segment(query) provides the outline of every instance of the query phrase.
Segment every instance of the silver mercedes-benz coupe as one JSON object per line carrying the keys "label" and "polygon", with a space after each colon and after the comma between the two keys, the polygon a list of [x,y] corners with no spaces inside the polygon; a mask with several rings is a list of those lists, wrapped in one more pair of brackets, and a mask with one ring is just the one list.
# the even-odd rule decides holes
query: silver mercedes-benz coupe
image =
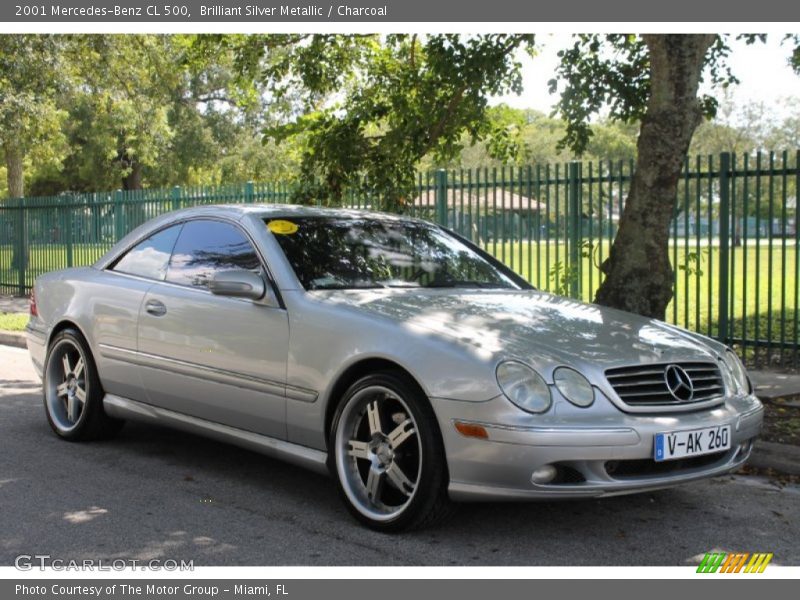
{"label": "silver mercedes-benz coupe", "polygon": [[452,501],[587,498],[651,490],[729,472],[745,463],[764,413],[737,355],[718,342],[661,322],[540,292],[474,244],[443,228],[424,221],[369,212],[264,205],[202,206],[163,215],[135,229],[94,265],[45,274],[35,281],[27,339],[32,360],[42,377],[47,419],[58,437],[75,441],[111,437],[128,418],[164,424],[220,439],[334,475],[346,505],[359,520],[376,529],[395,531],[429,524],[448,513]]}

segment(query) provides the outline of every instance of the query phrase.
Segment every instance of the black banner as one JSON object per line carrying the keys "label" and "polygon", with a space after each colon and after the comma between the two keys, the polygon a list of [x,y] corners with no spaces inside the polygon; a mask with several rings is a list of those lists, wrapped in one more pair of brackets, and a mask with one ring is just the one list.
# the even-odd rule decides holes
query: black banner
{"label": "black banner", "polygon": [[383,600],[406,600],[410,598],[429,598],[448,597],[463,600],[489,600],[499,598],[506,600],[528,599],[538,597],[613,598],[646,598],[650,600],[670,600],[710,596],[733,600],[768,594],[782,594],[793,595],[790,580],[727,578],[718,577],[714,580],[699,577],[688,580],[526,580],[417,580],[411,579],[389,580],[370,579],[298,580],[184,580],[161,579],[119,580],[87,579],[0,581],[0,596],[5,600],[84,600],[95,598],[106,600],[226,600],[256,599],[285,600],[320,600],[326,598],[379,598]]}
{"label": "black banner", "polygon": [[285,22],[309,23],[318,22],[429,22],[446,23],[509,22],[708,22],[716,31],[723,22],[788,22],[800,20],[800,4],[776,0],[763,0],[757,3],[732,0],[723,3],[676,0],[669,2],[643,2],[639,0],[573,0],[569,2],[555,2],[507,0],[480,1],[474,0],[437,0],[353,0],[342,2],[317,2],[306,0],[171,0],[167,1],[141,0],[20,0],[0,4],[0,20],[10,22]]}

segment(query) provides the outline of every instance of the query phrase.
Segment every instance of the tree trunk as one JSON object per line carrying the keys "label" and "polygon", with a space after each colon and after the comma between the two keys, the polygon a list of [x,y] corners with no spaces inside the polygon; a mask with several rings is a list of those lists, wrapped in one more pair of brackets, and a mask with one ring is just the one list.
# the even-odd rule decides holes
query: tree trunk
{"label": "tree trunk", "polygon": [[135,160],[130,163],[131,170],[129,174],[122,179],[122,189],[127,191],[130,190],[138,190],[142,189],[142,165]]}
{"label": "tree trunk", "polygon": [[[126,233],[135,227],[145,222],[147,219],[143,203],[135,200],[131,196],[126,194],[126,201],[123,207],[127,229]],[[142,178],[142,165],[135,160],[129,162],[130,170],[129,174],[123,178],[122,187],[124,191],[133,191],[143,189]]]}
{"label": "tree trunk", "polygon": [[24,196],[23,162],[24,157],[21,151],[12,143],[6,143],[4,150],[6,158],[8,194],[10,198],[20,198]]}
{"label": "tree trunk", "polygon": [[648,35],[642,36],[650,52],[650,94],[637,141],[637,161],[625,207],[620,220],[619,229],[608,257],[600,267],[607,276],[597,292],[595,301],[600,304],[664,320],[667,305],[673,296],[673,273],[668,254],[669,228],[676,204],[678,182],[693,133],[702,120],[702,112],[697,93],[707,51],[715,39],[715,35]]}
{"label": "tree trunk", "polygon": [[[13,142],[5,144],[4,151],[6,159],[8,193],[10,198],[22,198],[24,194],[24,155]],[[28,264],[28,250],[25,238],[27,224],[22,211],[20,209],[14,228],[13,248],[11,266],[13,270],[25,269]]]}

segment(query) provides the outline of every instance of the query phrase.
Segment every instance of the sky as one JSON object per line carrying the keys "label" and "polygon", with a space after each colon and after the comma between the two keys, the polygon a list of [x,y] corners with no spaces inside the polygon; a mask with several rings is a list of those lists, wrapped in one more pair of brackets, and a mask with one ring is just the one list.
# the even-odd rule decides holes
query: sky
{"label": "sky", "polygon": [[[764,101],[775,113],[776,119],[800,111],[800,77],[786,64],[791,52],[789,44],[781,46],[782,34],[769,34],[766,45],[760,43],[748,46],[742,41],[733,40],[730,61],[733,73],[742,82],[731,90],[732,100],[737,104]],[[492,98],[492,104],[505,103],[516,108],[530,108],[549,113],[558,96],[547,93],[547,81],[552,78],[558,62],[557,51],[570,45],[571,35],[561,34],[537,34],[537,44],[541,46],[540,54],[533,58],[524,53],[519,53],[523,66],[523,77],[524,93],[519,96],[513,94]],[[795,99],[797,102],[783,102],[787,99]],[[712,90],[705,89],[706,94]]]}

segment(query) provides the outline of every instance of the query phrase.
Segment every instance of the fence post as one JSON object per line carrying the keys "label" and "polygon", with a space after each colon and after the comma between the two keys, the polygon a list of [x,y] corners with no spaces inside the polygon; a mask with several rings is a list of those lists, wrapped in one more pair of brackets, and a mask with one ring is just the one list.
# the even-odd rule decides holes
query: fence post
{"label": "fence post", "polygon": [[63,227],[66,245],[66,255],[67,267],[71,268],[74,264],[73,251],[73,234],[72,227],[73,223],[72,214],[72,208],[68,207],[62,209],[63,221]]}
{"label": "fence post", "polygon": [[245,202],[251,204],[255,202],[254,185],[254,181],[247,181],[245,185]]}
{"label": "fence post", "polygon": [[719,231],[719,277],[718,300],[718,329],[717,334],[720,341],[727,343],[729,337],[729,309],[730,295],[729,291],[730,237],[730,212],[731,180],[730,176],[731,158],[730,153],[725,152],[720,154],[720,174],[719,178],[720,192],[719,215],[720,224]]}
{"label": "fence post", "polygon": [[18,244],[17,252],[18,268],[18,296],[25,296],[25,292],[26,272],[28,264],[29,255],[27,245],[27,225],[25,204],[23,198],[19,198],[19,224],[18,233],[16,237]]}
{"label": "fence post", "polygon": [[443,226],[447,226],[447,172],[442,169],[435,171],[434,187],[435,189],[435,194],[436,222]]}
{"label": "fence post", "polygon": [[113,194],[113,204],[115,232],[115,242],[119,241],[124,236],[125,230],[124,222],[125,214],[124,216],[125,208],[123,201],[123,194],[122,190],[116,190]]}
{"label": "fence post", "polygon": [[181,208],[181,187],[176,185],[172,189],[172,209],[177,210]]}
{"label": "fence post", "polygon": [[581,162],[574,161],[569,164],[569,230],[567,238],[569,255],[569,265],[568,269],[570,297],[580,299],[582,278],[581,267],[581,249],[580,245],[582,237],[581,224],[581,200],[580,196],[581,188]]}

